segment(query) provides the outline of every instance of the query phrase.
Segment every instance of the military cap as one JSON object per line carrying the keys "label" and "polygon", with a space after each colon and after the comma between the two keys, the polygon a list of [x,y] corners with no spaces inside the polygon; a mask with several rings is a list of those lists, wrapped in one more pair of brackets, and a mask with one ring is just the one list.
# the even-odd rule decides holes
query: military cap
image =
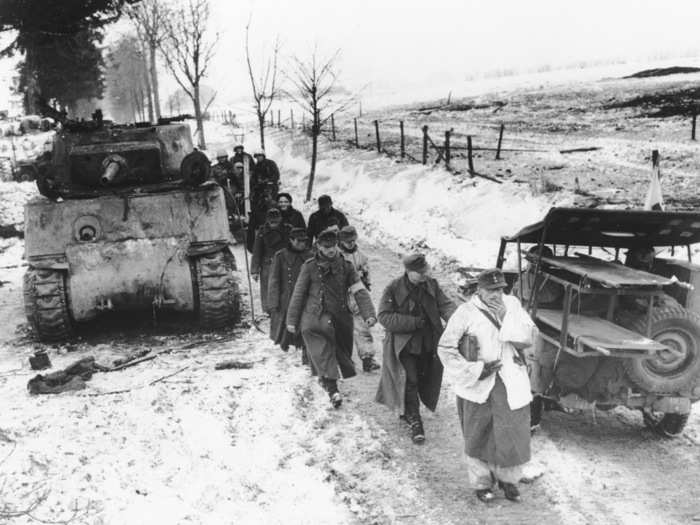
{"label": "military cap", "polygon": [[323,194],[325,195],[321,195],[318,199],[318,204],[321,205],[327,204],[331,205],[332,204],[332,200],[330,196]]}
{"label": "military cap", "polygon": [[488,289],[506,288],[507,284],[503,273],[500,269],[494,268],[492,269],[484,270],[477,276],[477,288]]}
{"label": "military cap", "polygon": [[357,240],[358,236],[356,229],[352,226],[349,225],[342,228],[339,232],[339,241],[346,241]]}
{"label": "military cap", "polygon": [[317,241],[319,245],[327,247],[337,245],[338,240],[338,236],[336,232],[332,230],[323,230],[318,236]]}
{"label": "military cap", "polygon": [[426,260],[425,255],[421,254],[412,254],[407,256],[403,260],[404,267],[407,271],[422,272],[426,271],[428,268],[428,264]]}
{"label": "military cap", "polygon": [[233,149],[235,150],[233,151],[239,150],[237,149],[243,150],[244,148],[245,147],[241,144],[236,144]]}
{"label": "military cap", "polygon": [[307,232],[305,228],[292,228],[289,234],[290,239],[303,240],[308,240],[308,236]]}
{"label": "military cap", "polygon": [[219,149],[216,154],[216,158],[228,157],[227,152],[223,149]]}
{"label": "military cap", "polygon": [[264,150],[260,149],[258,150],[256,150],[253,154],[254,157],[259,156],[265,156],[265,154]]}
{"label": "military cap", "polygon": [[242,162],[238,161],[234,163],[234,168],[237,167],[243,168],[244,166],[244,164]]}

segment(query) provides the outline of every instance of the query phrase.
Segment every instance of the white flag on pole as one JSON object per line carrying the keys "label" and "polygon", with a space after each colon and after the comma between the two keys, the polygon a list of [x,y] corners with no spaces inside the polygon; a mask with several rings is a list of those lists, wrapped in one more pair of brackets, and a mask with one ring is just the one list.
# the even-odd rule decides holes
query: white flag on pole
{"label": "white flag on pole", "polygon": [[659,157],[658,150],[654,150],[652,153],[652,167],[650,183],[645,202],[644,209],[647,210],[655,210],[664,211],[663,199],[660,182],[661,176],[659,164]]}

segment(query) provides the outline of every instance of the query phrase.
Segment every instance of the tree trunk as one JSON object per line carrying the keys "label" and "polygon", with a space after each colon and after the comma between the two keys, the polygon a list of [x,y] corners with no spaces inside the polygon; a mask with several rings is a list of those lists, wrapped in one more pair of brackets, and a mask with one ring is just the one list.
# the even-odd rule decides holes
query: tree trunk
{"label": "tree trunk", "polygon": [[156,120],[161,118],[161,114],[160,105],[158,81],[156,58],[156,54],[157,46],[154,44],[150,44],[150,74],[154,105],[155,116]]}
{"label": "tree trunk", "polygon": [[200,90],[199,83],[193,86],[194,97],[192,101],[194,106],[198,137],[198,146],[200,150],[206,150],[206,144],[204,134],[202,114],[200,100]]}
{"label": "tree trunk", "polygon": [[152,96],[151,84],[147,71],[144,77],[144,83],[146,92],[145,96],[147,97],[148,117],[149,122],[153,123],[155,122],[154,117],[153,97]]}
{"label": "tree trunk", "polygon": [[312,146],[311,165],[309,179],[307,189],[306,198],[305,202],[309,202],[311,199],[315,174],[317,157],[317,153],[318,133],[312,130]]}
{"label": "tree trunk", "polygon": [[260,135],[260,146],[263,151],[265,148],[265,141],[264,130],[265,124],[264,120],[265,116],[262,112],[258,110],[259,131]]}
{"label": "tree trunk", "polygon": [[37,96],[36,73],[34,59],[34,51],[33,44],[31,44],[27,47],[25,59],[28,75],[26,82],[25,107],[26,114],[32,115],[37,113],[37,106],[36,102]]}

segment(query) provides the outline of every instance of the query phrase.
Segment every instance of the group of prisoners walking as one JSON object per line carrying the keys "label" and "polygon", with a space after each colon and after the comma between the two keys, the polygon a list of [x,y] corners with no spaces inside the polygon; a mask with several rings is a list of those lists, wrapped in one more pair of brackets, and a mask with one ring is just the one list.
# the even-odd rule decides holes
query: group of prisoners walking
{"label": "group of prisoners walking", "polygon": [[[232,231],[243,225],[245,247],[252,253],[250,273],[259,284],[262,309],[270,318],[270,338],[286,352],[291,345],[301,350],[301,358],[327,393],[332,407],[339,409],[343,400],[337,381],[357,375],[352,352],[356,348],[365,373],[381,372],[375,400],[398,412],[407,426],[414,444],[425,442],[421,405],[432,411],[436,410],[444,373],[450,380],[456,393],[459,422],[463,436],[469,482],[479,501],[494,501],[496,485],[510,501],[520,501],[518,485],[523,465],[530,461],[530,412],[531,390],[522,350],[534,343],[534,323],[516,297],[503,293],[507,286],[503,273],[495,268],[479,274],[476,294],[459,306],[443,292],[423,254],[413,253],[403,258],[404,271],[387,285],[376,309],[370,296],[371,280],[367,256],[357,246],[358,233],[328,195],[317,198],[318,208],[306,221],[288,192],[280,192],[279,167],[260,150],[252,157],[237,145],[230,161],[222,151],[213,170],[215,180],[226,190]],[[378,321],[385,330],[381,368],[375,360],[371,329]],[[251,212],[246,218],[241,216],[245,171],[249,173]]]}

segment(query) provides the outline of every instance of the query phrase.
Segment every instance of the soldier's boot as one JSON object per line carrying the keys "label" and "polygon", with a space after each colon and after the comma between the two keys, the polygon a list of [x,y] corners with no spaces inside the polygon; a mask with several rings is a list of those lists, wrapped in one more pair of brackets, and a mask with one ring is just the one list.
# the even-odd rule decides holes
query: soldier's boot
{"label": "soldier's boot", "polygon": [[337,380],[333,379],[324,378],[323,380],[325,389],[328,393],[331,404],[333,408],[338,409],[342,404],[342,398],[338,390],[337,385]]}
{"label": "soldier's boot", "polygon": [[499,480],[498,485],[504,492],[505,497],[509,500],[515,502],[520,502],[521,498],[519,490],[515,484],[511,483],[503,482]]}
{"label": "soldier's boot", "polygon": [[362,365],[363,371],[367,373],[377,370],[382,367],[375,361],[373,356],[370,356],[362,358]]}
{"label": "soldier's boot", "polygon": [[412,441],[416,444],[421,444],[425,442],[425,435],[422,422],[420,415],[407,415],[406,418],[410,426],[411,436]]}

